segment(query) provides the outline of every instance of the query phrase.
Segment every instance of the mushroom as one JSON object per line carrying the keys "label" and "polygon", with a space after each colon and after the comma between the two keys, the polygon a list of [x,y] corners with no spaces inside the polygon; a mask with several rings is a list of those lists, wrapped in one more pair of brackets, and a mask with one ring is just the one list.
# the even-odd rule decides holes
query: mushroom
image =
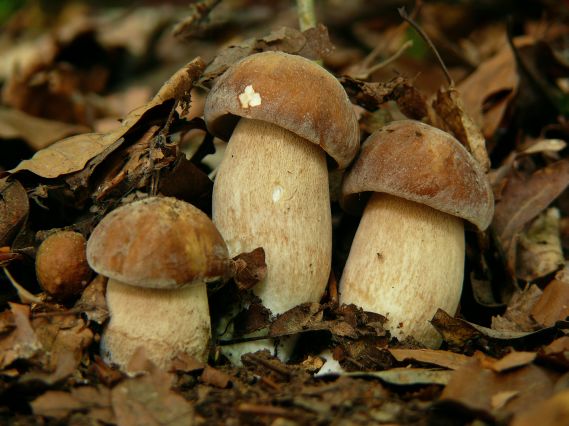
{"label": "mushroom", "polygon": [[93,270],[108,278],[106,297],[111,319],[102,337],[101,354],[105,360],[126,369],[129,361],[137,348],[143,346],[147,357],[161,368],[166,368],[176,355],[186,353],[201,361],[207,358],[211,330],[206,286],[207,282],[224,278],[231,268],[226,246],[221,236],[207,215],[190,204],[168,197],[151,197],[119,207],[103,218],[93,231],[87,245],[87,259]]}
{"label": "mushroom", "polygon": [[429,348],[439,347],[441,338],[429,322],[439,307],[452,315],[457,310],[461,293],[464,270],[465,247],[463,219],[483,230],[491,223],[494,206],[490,183],[480,166],[461,144],[449,134],[426,124],[410,120],[393,122],[372,134],[363,144],[361,153],[344,179],[341,203],[345,210],[355,212],[367,198],[361,193],[371,193],[353,241],[340,282],[340,303],[356,304],[366,310],[386,315],[388,320],[386,325],[393,336],[400,338],[411,336]]}
{"label": "mushroom", "polygon": [[86,240],[82,234],[72,231],[57,231],[46,238],[40,245],[37,252],[35,266],[38,282],[44,291],[56,299],[65,300],[79,293],[87,284],[92,273],[87,262],[85,252]]}
{"label": "mushroom", "polygon": [[[209,131],[229,143],[217,172],[213,192],[213,220],[226,242],[231,256],[260,247],[264,247],[268,269],[266,278],[253,289],[255,293],[273,314],[279,314],[301,303],[319,301],[325,290],[330,271],[332,230],[326,153],[335,167],[344,169],[357,153],[359,146],[359,132],[357,118],[344,89],[332,75],[319,65],[303,57],[277,52],[266,52],[252,55],[234,64],[219,78],[206,99],[204,115]],[[258,350],[266,343],[257,342],[242,351]]]}

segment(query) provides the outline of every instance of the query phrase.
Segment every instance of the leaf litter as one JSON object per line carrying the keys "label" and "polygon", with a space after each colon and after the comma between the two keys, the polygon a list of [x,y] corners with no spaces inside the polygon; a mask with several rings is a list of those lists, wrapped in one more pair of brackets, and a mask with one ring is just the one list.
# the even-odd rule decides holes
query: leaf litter
{"label": "leaf litter", "polygon": [[[27,6],[7,20],[7,30],[0,33],[0,50],[6,59],[0,70],[3,91],[0,112],[0,293],[0,420],[9,424],[107,424],[130,425],[245,424],[257,425],[342,424],[469,424],[556,425],[567,420],[569,284],[566,275],[567,162],[569,73],[563,41],[569,33],[556,4],[539,5],[543,13],[531,16],[518,12],[516,27],[508,27],[498,8],[483,21],[473,18],[487,12],[471,4],[417,3],[413,16],[440,49],[456,84],[445,88],[442,72],[429,50],[391,6],[376,1],[358,5],[322,1],[317,9],[318,25],[306,31],[296,30],[297,10],[286,3],[201,1],[187,9],[171,3],[159,10],[152,4],[130,10],[63,6],[58,11],[43,11],[33,34],[25,24],[39,15]],[[338,305],[338,284],[348,250],[336,246],[328,292],[320,302],[306,303],[274,316],[252,293],[269,272],[262,247],[233,258],[234,280],[212,287],[209,295],[213,319],[233,297],[242,300],[243,309],[235,314],[233,328],[244,340],[251,331],[264,340],[296,336],[299,342],[290,362],[284,363],[266,351],[243,355],[241,367],[230,365],[219,350],[226,337],[214,335],[207,365],[183,354],[174,359],[167,372],[155,367],[140,350],[130,362],[136,373],[126,375],[99,358],[99,342],[109,314],[105,302],[106,279],[96,276],[79,296],[62,304],[42,293],[33,270],[34,253],[46,234],[58,229],[74,229],[88,235],[101,218],[114,207],[157,192],[191,202],[209,214],[215,164],[203,160],[218,147],[202,122],[203,98],[214,82],[233,63],[255,52],[277,50],[320,61],[338,77],[358,114],[363,138],[392,119],[410,118],[427,122],[453,134],[477,159],[492,181],[497,206],[491,228],[484,234],[467,231],[466,271],[473,292],[464,290],[459,313],[439,311],[430,321],[444,339],[440,349],[425,348],[411,338],[399,342],[383,328],[386,318],[353,305]],[[332,200],[335,245],[350,244],[355,227]],[[186,155],[180,144],[191,134],[192,154]]]}

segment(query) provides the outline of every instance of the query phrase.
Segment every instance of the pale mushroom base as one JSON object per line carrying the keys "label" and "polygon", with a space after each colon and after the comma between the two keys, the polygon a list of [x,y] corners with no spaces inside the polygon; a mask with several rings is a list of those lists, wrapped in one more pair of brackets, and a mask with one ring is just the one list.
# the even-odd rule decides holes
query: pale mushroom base
{"label": "pale mushroom base", "polygon": [[[241,118],[233,133],[218,171],[213,190],[213,221],[226,242],[231,256],[261,247],[266,251],[267,277],[254,288],[255,293],[273,314],[279,314],[302,303],[319,301],[325,290],[330,272],[332,233],[327,167],[325,154],[320,147],[303,139],[291,132],[272,124],[256,120]],[[238,362],[241,353],[272,347],[272,342],[251,342],[243,346],[244,352],[231,348],[231,361]],[[282,350],[282,359],[286,359],[290,350]],[[224,353],[230,352],[225,348]]]}
{"label": "pale mushroom base", "polygon": [[139,347],[143,347],[147,358],[161,368],[168,368],[176,355],[188,354],[200,361],[206,361],[211,334],[211,330],[206,286],[203,282],[174,290],[149,289],[132,286],[110,279],[107,286],[106,300],[111,317],[110,322],[103,334],[101,342],[101,355],[106,362],[117,364],[121,369],[126,370],[131,358]]}
{"label": "pale mushroom base", "polygon": [[451,315],[456,312],[460,300],[463,278],[465,249],[463,220],[420,204],[389,195],[374,193],[368,202],[352,244],[349,256],[340,283],[340,303],[359,305],[365,310],[385,315],[388,320],[386,326],[394,337],[401,340],[410,335],[427,347],[434,348],[439,347],[442,339],[430,322],[439,307]]}

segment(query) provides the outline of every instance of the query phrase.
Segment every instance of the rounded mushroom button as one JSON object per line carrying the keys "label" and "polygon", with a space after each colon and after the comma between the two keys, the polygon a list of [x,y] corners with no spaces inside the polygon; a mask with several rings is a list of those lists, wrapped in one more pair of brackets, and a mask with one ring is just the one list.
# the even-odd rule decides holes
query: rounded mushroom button
{"label": "rounded mushroom button", "polygon": [[463,220],[467,220],[483,231],[491,222],[494,206],[490,183],[480,166],[461,144],[449,134],[418,121],[401,120],[389,124],[373,134],[364,142],[360,155],[344,178],[341,203],[346,211],[356,212],[366,205],[340,281],[341,303],[353,303],[367,310],[387,315],[387,326],[393,335],[400,339],[411,336],[428,347],[437,347],[442,339],[429,322],[439,308],[454,315],[459,303],[463,282],[465,249]]}

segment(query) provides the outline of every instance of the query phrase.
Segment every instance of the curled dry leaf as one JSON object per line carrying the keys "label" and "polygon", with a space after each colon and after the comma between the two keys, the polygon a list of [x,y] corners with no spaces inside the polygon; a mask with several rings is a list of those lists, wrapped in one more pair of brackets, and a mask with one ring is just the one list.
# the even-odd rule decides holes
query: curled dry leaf
{"label": "curled dry leaf", "polygon": [[545,288],[541,296],[534,305],[531,310],[531,316],[541,325],[545,327],[553,326],[558,321],[566,319],[569,315],[569,282],[557,279],[553,279]]}
{"label": "curled dry leaf", "polygon": [[522,174],[512,173],[507,179],[500,198],[496,205],[492,227],[504,254],[507,269],[511,276],[515,276],[516,266],[516,259],[517,239],[524,226],[548,207],[569,185],[569,160],[564,159],[548,165],[525,178]]}
{"label": "curled dry leaf", "polygon": [[389,101],[395,101],[404,115],[412,119],[420,120],[427,116],[428,112],[428,107],[424,97],[409,81],[402,77],[397,77],[388,82],[367,82],[342,75],[339,80],[346,91],[352,102],[370,111],[375,111],[383,104]]}
{"label": "curled dry leaf", "polygon": [[[493,371],[490,367],[492,363],[488,365],[484,355],[478,353],[469,363],[454,372],[453,376],[441,395],[441,403],[452,402],[478,414],[483,414],[486,418],[491,418],[496,414],[509,415],[523,411],[537,402],[547,399],[552,393],[557,375],[533,364],[527,365],[513,370],[500,373]],[[507,392],[515,398],[505,398]],[[498,399],[502,399],[502,403],[498,403]]]}
{"label": "curled dry leaf", "polygon": [[451,132],[469,151],[478,162],[483,170],[487,172],[490,168],[490,162],[486,148],[486,141],[479,128],[465,111],[459,91],[452,87],[448,89],[439,89],[433,102],[433,107],[444,124],[445,128]]}
{"label": "curled dry leaf", "polygon": [[321,58],[332,50],[333,48],[328,36],[328,31],[324,25],[319,25],[302,32],[293,28],[285,27],[274,31],[265,37],[258,39],[249,39],[240,44],[228,47],[220,52],[206,68],[199,83],[204,85],[209,83],[222,74],[234,63],[254,53],[266,51],[280,51],[291,54],[296,54],[314,60]]}
{"label": "curled dry leaf", "polygon": [[470,360],[469,356],[464,355],[443,350],[421,349],[400,349],[390,348],[388,350],[395,359],[400,362],[411,360],[417,362],[430,364],[450,369],[455,370],[463,366]]}
{"label": "curled dry leaf", "polygon": [[250,289],[265,278],[267,271],[267,266],[265,260],[265,253],[263,248],[259,247],[250,252],[239,254],[233,258],[235,270],[234,276],[234,280],[239,290],[245,290]]}
{"label": "curled dry leaf", "polygon": [[21,111],[7,108],[0,108],[0,139],[21,139],[31,148],[36,151],[40,150],[59,140],[72,135],[86,132],[90,129],[85,126],[60,122],[31,116]]}
{"label": "curled dry leaf", "polygon": [[562,266],[564,262],[564,257],[561,244],[560,227],[560,213],[558,209],[551,207],[534,219],[527,230],[519,235],[518,241],[516,265],[517,269],[516,273],[517,277],[526,281],[532,281],[550,274],[554,272]]}
{"label": "curled dry leaf", "polygon": [[126,136],[139,122],[143,123],[144,117],[168,103],[162,114],[162,118],[165,122],[173,105],[172,101],[186,97],[189,93],[194,82],[202,72],[205,65],[201,58],[197,58],[178,71],[164,84],[156,95],[148,104],[136,109],[127,116],[123,122],[121,127],[109,133],[104,134],[96,133],[83,134],[64,139],[36,153],[31,159],[23,161],[9,172],[14,173],[25,170],[44,178],[54,178],[72,173],[81,171],[90,161],[101,155],[106,156],[121,144]]}
{"label": "curled dry leaf", "polygon": [[533,284],[520,291],[514,293],[508,303],[506,310],[503,315],[493,316],[492,321],[491,328],[495,330],[504,331],[515,331],[530,332],[541,328],[531,316],[531,312],[534,306],[541,297],[542,293],[541,289],[536,285]]}
{"label": "curled dry leaf", "polygon": [[0,180],[0,247],[9,245],[20,229],[28,215],[29,209],[29,204],[27,192],[17,179],[4,178]]}
{"label": "curled dry leaf", "polygon": [[4,369],[16,360],[25,360],[30,359],[38,354],[42,349],[42,345],[35,333],[29,320],[30,314],[30,306],[10,303],[10,312],[7,314],[3,314],[1,319],[4,324],[4,329],[10,330],[9,333],[0,335],[0,369]]}
{"label": "curled dry leaf", "polygon": [[494,371],[498,373],[517,368],[530,364],[536,359],[538,353],[532,352],[524,352],[512,351],[501,359],[494,361],[490,363],[490,368]]}
{"label": "curled dry leaf", "polygon": [[82,312],[83,312],[87,319],[101,325],[109,318],[109,314],[106,302],[105,295],[107,280],[108,279],[98,274],[83,291],[79,300],[75,304],[73,308]]}

